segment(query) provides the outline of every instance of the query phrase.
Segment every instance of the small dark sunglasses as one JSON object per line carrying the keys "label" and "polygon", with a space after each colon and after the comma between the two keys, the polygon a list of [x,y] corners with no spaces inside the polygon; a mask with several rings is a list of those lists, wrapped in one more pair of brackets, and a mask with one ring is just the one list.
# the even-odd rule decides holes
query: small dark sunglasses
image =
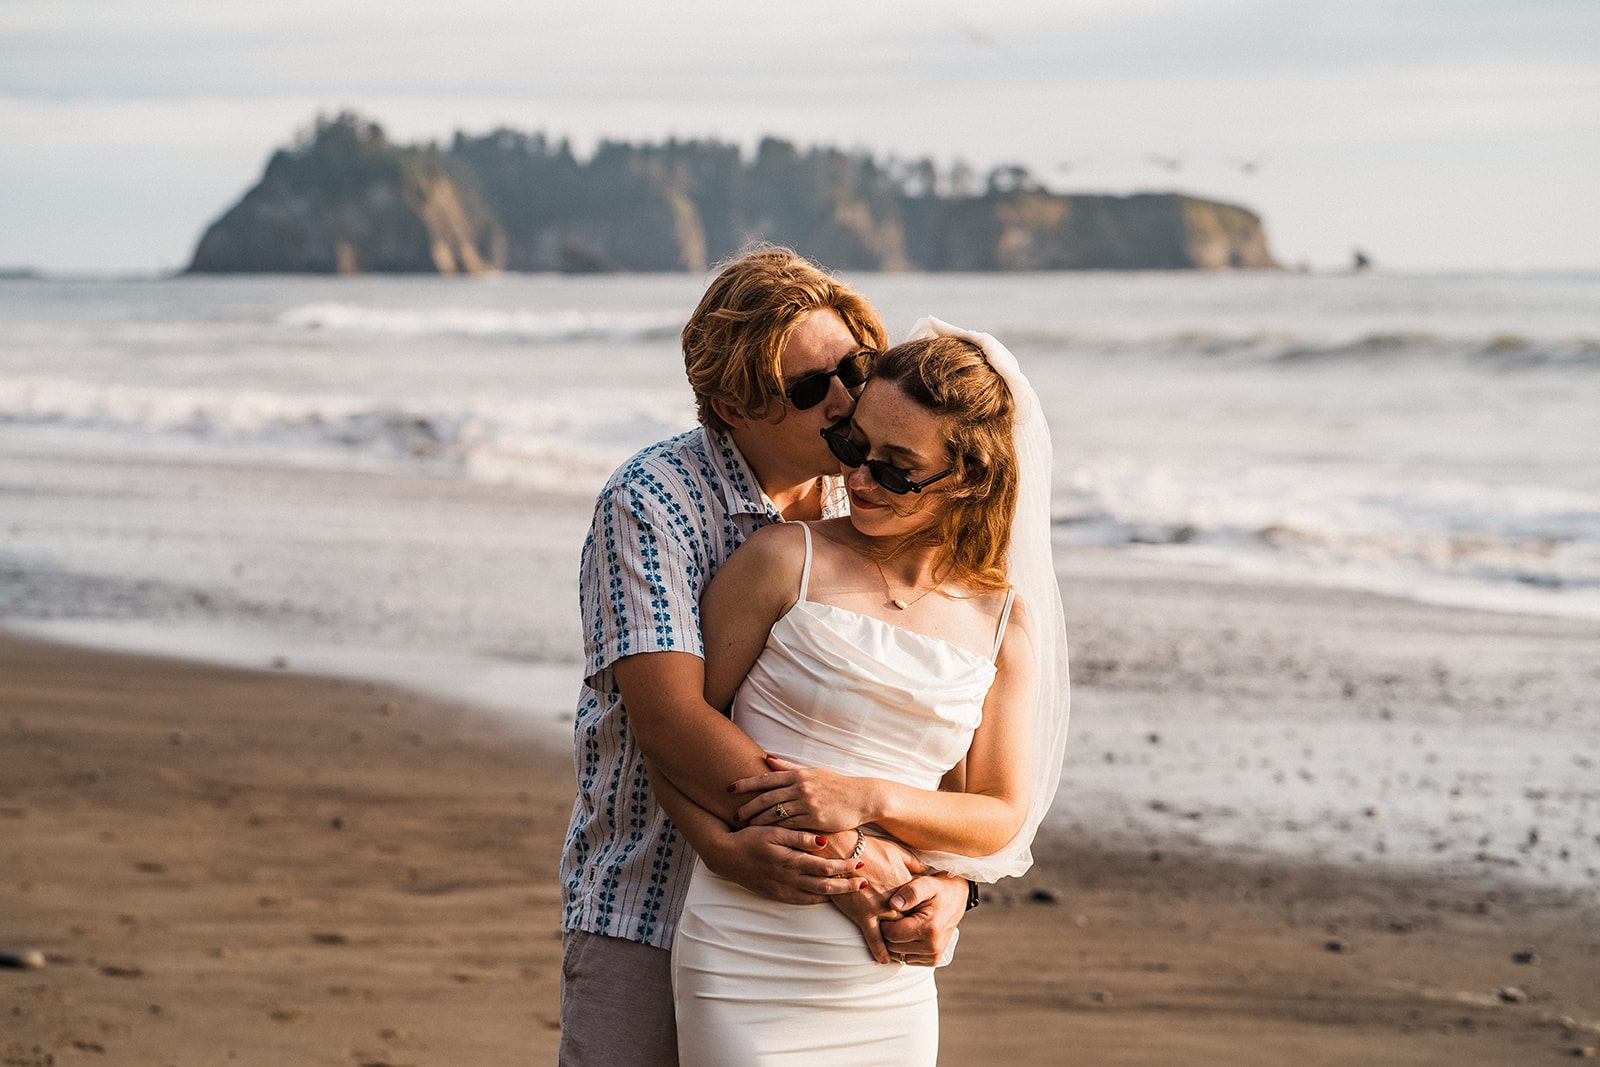
{"label": "small dark sunglasses", "polygon": [[913,481],[907,472],[884,461],[866,458],[862,448],[843,433],[850,420],[844,420],[822,430],[821,434],[835,457],[846,466],[854,468],[865,465],[872,478],[883,488],[893,494],[921,493],[923,489],[955,472],[952,467],[921,481]]}
{"label": "small dark sunglasses", "polygon": [[796,410],[806,410],[819,404],[826,398],[831,386],[831,379],[837,376],[847,390],[854,390],[863,385],[867,378],[874,353],[862,351],[847,356],[832,370],[814,372],[801,377],[783,393]]}

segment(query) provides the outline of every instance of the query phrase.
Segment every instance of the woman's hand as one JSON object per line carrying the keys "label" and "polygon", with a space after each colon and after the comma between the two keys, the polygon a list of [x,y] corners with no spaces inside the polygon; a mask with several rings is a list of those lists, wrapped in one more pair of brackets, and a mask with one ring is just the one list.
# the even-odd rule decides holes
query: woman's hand
{"label": "woman's hand", "polygon": [[814,830],[823,833],[836,833],[875,820],[875,779],[847,776],[819,768],[805,768],[769,754],[766,759],[773,772],[736,780],[728,788],[729,792],[752,795],[738,810],[736,817],[740,825],[777,825]]}

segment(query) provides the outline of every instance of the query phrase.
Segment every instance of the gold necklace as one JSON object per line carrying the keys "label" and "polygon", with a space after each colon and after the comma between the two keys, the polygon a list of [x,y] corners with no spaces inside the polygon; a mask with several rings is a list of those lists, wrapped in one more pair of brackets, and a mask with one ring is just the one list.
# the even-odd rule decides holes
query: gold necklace
{"label": "gold necklace", "polygon": [[897,609],[903,611],[907,610],[940,588],[944,582],[942,578],[934,586],[925,591],[909,602],[901,598],[894,597],[885,573],[877,560],[873,559],[874,565],[877,569],[884,586],[890,604]]}

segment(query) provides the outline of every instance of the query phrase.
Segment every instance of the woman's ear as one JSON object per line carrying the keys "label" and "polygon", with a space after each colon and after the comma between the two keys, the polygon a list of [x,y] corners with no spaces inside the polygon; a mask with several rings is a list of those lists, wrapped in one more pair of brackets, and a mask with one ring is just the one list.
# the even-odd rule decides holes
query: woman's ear
{"label": "woman's ear", "polygon": [[960,483],[958,490],[975,495],[988,492],[992,488],[989,484],[989,468],[982,458],[971,454],[961,456]]}

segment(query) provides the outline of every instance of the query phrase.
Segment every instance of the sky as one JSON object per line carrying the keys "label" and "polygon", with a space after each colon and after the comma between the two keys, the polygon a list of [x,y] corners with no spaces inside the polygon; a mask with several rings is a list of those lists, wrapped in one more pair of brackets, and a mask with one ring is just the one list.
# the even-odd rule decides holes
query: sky
{"label": "sky", "polygon": [[1564,270],[1600,268],[1600,0],[814,0],[798,6],[737,2],[420,0],[0,0],[0,266],[78,273],[146,273],[182,268],[204,229],[256,182],[269,155],[322,115],[350,109],[379,122],[396,142],[421,142],[506,126],[570,139],[581,155],[601,139],[718,138],[752,150],[762,136],[976,168],[1020,164],[1057,192],[1179,191],[1244,204],[1263,216],[1272,252],[1286,265],[1341,269],[1359,247],[1381,268],[1401,270]]}

